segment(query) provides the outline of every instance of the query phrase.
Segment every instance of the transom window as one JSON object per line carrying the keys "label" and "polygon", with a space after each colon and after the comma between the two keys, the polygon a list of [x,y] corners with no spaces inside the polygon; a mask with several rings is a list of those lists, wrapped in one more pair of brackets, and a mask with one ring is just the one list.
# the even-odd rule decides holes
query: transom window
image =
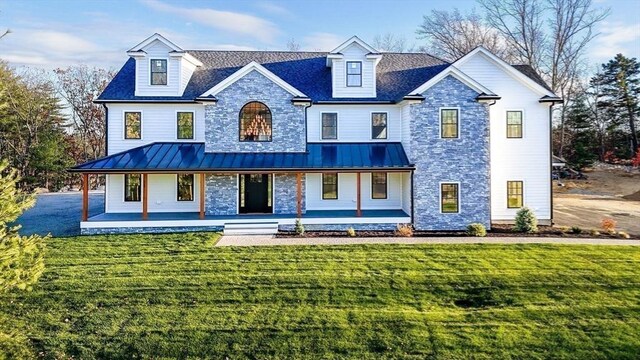
{"label": "transom window", "polygon": [[523,205],[523,181],[507,181],[507,202],[508,208],[521,208]]}
{"label": "transom window", "polygon": [[346,63],[347,67],[347,87],[358,87],[362,86],[362,62],[349,61]]}
{"label": "transom window", "polygon": [[321,117],[322,125],[322,139],[337,139],[337,129],[338,113],[322,113]]}
{"label": "transom window", "polygon": [[523,133],[522,131],[523,119],[523,115],[522,111],[507,111],[507,138],[522,138]]}
{"label": "transom window", "polygon": [[194,201],[194,174],[177,174],[177,201]]}
{"label": "transom window", "polygon": [[141,174],[124,174],[124,192],[125,194],[124,198],[125,202],[137,202],[141,201]]}
{"label": "transom window", "polygon": [[125,130],[125,139],[141,139],[141,112],[124,112]]}
{"label": "transom window", "polygon": [[441,213],[459,213],[459,184],[455,183],[441,183]]}
{"label": "transom window", "polygon": [[151,85],[167,85],[167,59],[150,59],[151,67]]}
{"label": "transom window", "polygon": [[263,103],[254,101],[244,105],[240,112],[240,141],[249,142],[257,142],[272,141],[272,115],[270,109]]}
{"label": "transom window", "polygon": [[372,113],[372,139],[387,139],[387,113],[381,112]]}
{"label": "transom window", "polygon": [[388,179],[387,173],[376,172],[371,174],[372,190],[372,199],[387,199],[387,177]]}
{"label": "transom window", "polygon": [[338,174],[322,174],[322,199],[330,199],[328,200],[338,199]]}
{"label": "transom window", "polygon": [[459,113],[458,109],[441,109],[440,120],[441,118],[441,138],[458,138],[459,118]]}
{"label": "transom window", "polygon": [[194,112],[177,112],[177,139],[194,139]]}

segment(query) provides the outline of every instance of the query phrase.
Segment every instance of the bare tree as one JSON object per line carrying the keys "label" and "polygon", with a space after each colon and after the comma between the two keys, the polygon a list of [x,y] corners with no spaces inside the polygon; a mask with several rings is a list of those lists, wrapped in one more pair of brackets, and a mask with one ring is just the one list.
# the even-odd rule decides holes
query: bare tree
{"label": "bare tree", "polygon": [[1,35],[0,33],[0,39],[1,39],[12,32],[10,29],[5,30]]}
{"label": "bare tree", "polygon": [[293,38],[291,38],[287,41],[286,46],[287,50],[290,51],[298,51],[301,49],[301,45]]}
{"label": "bare tree", "polygon": [[452,11],[440,10],[433,10],[429,16],[423,16],[423,22],[417,30],[418,37],[427,41],[426,50],[449,61],[453,61],[463,56],[475,48],[481,45],[497,55],[505,58],[509,57],[505,43],[500,33],[486,24],[480,15],[473,11],[463,15],[455,7]]}
{"label": "bare tree", "polygon": [[397,52],[395,53],[409,52],[413,51],[413,47],[407,45],[407,41],[406,37],[400,35],[396,35],[391,33],[386,33],[382,35],[380,34],[375,35],[372,42],[372,46],[379,51],[384,52]]}

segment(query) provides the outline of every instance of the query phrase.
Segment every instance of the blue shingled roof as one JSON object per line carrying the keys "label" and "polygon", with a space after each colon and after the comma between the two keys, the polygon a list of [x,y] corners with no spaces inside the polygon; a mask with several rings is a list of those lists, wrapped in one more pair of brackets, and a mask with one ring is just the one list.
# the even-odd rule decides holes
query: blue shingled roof
{"label": "blue shingled roof", "polygon": [[204,143],[157,142],[135,148],[76,166],[70,171],[81,172],[166,172],[205,171],[209,172],[222,171],[262,171],[285,170],[346,170],[371,169],[375,170],[412,169],[401,143],[390,142],[380,143],[308,143],[308,152],[284,153],[206,153]]}

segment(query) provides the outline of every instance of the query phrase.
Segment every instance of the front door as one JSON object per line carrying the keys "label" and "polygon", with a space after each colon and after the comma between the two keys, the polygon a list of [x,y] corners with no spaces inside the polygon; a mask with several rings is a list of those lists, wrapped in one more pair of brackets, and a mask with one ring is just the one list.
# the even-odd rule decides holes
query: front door
{"label": "front door", "polygon": [[240,207],[239,212],[244,214],[249,213],[272,213],[272,207],[271,199],[272,189],[272,174],[240,174],[240,185],[239,197]]}

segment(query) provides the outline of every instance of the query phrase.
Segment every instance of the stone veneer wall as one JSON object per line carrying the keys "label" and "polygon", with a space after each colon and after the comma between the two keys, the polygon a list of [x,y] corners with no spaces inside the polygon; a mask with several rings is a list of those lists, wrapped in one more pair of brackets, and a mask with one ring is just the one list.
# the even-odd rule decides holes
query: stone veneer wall
{"label": "stone veneer wall", "polygon": [[[469,223],[478,222],[490,227],[490,169],[489,146],[489,118],[488,105],[476,102],[475,97],[479,94],[452,76],[448,76],[422,94],[427,98],[422,103],[410,105],[411,118],[410,131],[412,135],[409,158],[416,166],[414,177],[414,225],[417,230],[464,230]],[[440,107],[459,107],[459,139],[440,139]],[[459,214],[440,214],[440,182],[459,182]]]}
{"label": "stone veneer wall", "polygon": [[222,175],[208,175],[206,179],[206,186],[205,191],[206,195],[205,200],[205,211],[206,215],[236,215],[238,212],[238,184],[237,175]]}
{"label": "stone veneer wall", "polygon": [[[296,174],[274,174],[274,213],[279,214],[297,214],[297,183]],[[305,192],[305,177],[303,174],[302,179],[302,212],[306,213]]]}
{"label": "stone veneer wall", "polygon": [[[216,95],[217,104],[205,105],[205,152],[306,152],[305,121],[305,112],[303,106],[295,106],[291,104],[292,95],[258,72],[252,71]],[[260,101],[269,107],[272,115],[272,142],[239,142],[239,114],[242,107],[247,103],[252,101]]]}

